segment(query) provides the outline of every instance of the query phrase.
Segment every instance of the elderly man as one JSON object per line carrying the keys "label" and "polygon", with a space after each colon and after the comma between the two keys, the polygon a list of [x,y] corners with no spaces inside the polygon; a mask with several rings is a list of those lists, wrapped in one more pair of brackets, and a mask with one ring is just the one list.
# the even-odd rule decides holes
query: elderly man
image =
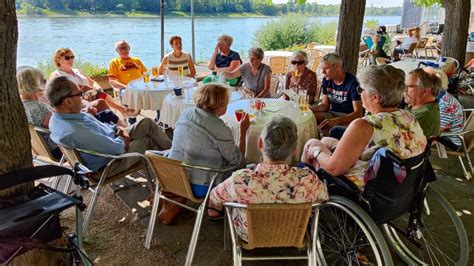
{"label": "elderly man", "polygon": [[438,104],[436,101],[436,97],[438,94],[441,87],[441,80],[436,75],[419,68],[409,72],[405,80],[405,85],[404,100],[408,107],[409,111],[414,114],[420,125],[423,130],[424,135],[428,138],[428,137],[440,134],[440,113]]}
{"label": "elderly man", "polygon": [[[137,79],[142,77],[147,70],[146,68],[139,58],[130,56],[130,46],[128,42],[124,40],[119,40],[115,45],[115,49],[119,56],[111,61],[109,65],[108,73],[109,81],[112,87],[120,90],[120,94],[123,95],[125,89],[130,81]],[[129,118],[129,123],[132,124],[136,122],[136,118]],[[159,112],[156,117],[159,118]]]}
{"label": "elderly man", "polygon": [[[171,141],[161,129],[152,120],[145,118],[130,128],[128,132],[124,129],[100,122],[90,114],[81,112],[82,106],[81,97],[82,93],[77,85],[66,77],[61,76],[52,80],[48,85],[46,92],[48,99],[54,110],[49,121],[49,127],[51,131],[50,137],[55,143],[66,147],[84,149],[112,155],[119,155],[128,152],[136,152],[143,153],[149,149],[163,150],[171,148]],[[105,166],[110,160],[102,157],[81,153],[81,157],[88,168],[95,171]],[[115,165],[109,170],[111,175],[119,173],[129,168],[138,162],[138,160],[126,160]]]}
{"label": "elderly man", "polygon": [[324,76],[321,87],[323,96],[320,104],[311,108],[315,115],[320,128],[323,132],[327,132],[336,125],[346,125],[357,118],[362,117],[363,112],[361,98],[358,92],[359,85],[356,79],[352,74],[345,72],[342,66],[342,60],[338,55],[331,53],[326,55],[322,58],[321,65],[321,69]]}

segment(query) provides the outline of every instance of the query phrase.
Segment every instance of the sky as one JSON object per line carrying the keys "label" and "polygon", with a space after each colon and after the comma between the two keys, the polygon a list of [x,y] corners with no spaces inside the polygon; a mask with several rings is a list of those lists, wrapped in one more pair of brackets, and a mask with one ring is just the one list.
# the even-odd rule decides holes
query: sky
{"label": "sky", "polygon": [[[366,5],[370,7],[372,5],[376,7],[387,7],[400,6],[400,8],[403,4],[403,0],[393,0],[389,1],[385,0],[366,0]],[[332,4],[340,4],[341,0],[307,0],[307,2],[316,2],[319,4],[323,4],[327,5]],[[288,2],[288,0],[273,0],[274,3],[284,3]]]}

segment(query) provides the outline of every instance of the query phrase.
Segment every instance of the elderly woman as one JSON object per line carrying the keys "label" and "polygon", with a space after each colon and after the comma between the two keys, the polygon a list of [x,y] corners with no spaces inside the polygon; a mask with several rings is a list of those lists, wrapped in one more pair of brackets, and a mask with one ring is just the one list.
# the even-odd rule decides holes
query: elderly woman
{"label": "elderly woman", "polygon": [[310,105],[314,104],[316,94],[317,90],[317,77],[316,73],[311,70],[307,68],[308,62],[308,57],[307,53],[301,50],[298,50],[293,53],[290,60],[292,67],[293,65],[294,70],[290,72],[286,75],[286,89],[289,89],[295,87],[299,90],[306,90],[309,97],[309,103]]}
{"label": "elderly woman", "polygon": [[270,97],[269,91],[270,91],[271,76],[272,72],[270,67],[268,65],[261,63],[264,57],[264,53],[262,49],[254,47],[249,49],[248,53],[250,62],[242,65],[237,69],[231,72],[225,72],[225,77],[228,79],[236,78],[242,76],[246,87],[252,92],[254,97],[259,98],[266,98]]}
{"label": "elderly woman", "polygon": [[[216,187],[211,191],[208,212],[209,216],[214,217],[222,213],[223,203],[228,202],[236,202],[245,204],[254,203],[289,203],[320,202],[328,199],[326,187],[310,169],[293,167],[286,164],[285,161],[295,152],[298,138],[296,124],[290,119],[284,116],[276,115],[268,122],[263,130],[258,142],[258,145],[263,155],[263,163],[258,164],[254,170],[248,169],[239,170],[233,173],[232,176]],[[247,240],[247,227],[246,216],[244,212],[240,212],[233,218],[236,230],[243,240]]]}
{"label": "elderly woman", "polygon": [[[239,168],[245,166],[245,145],[246,133],[250,123],[248,117],[244,118],[240,123],[240,139],[239,146],[236,145],[231,131],[219,117],[226,113],[227,107],[229,100],[229,91],[225,86],[215,83],[210,83],[204,85],[198,89],[194,96],[194,100],[196,107],[185,109],[176,123],[172,144],[168,157],[196,165],[217,168],[232,166]],[[194,169],[188,171],[190,178],[191,187],[196,197],[204,197],[207,191],[209,184],[214,173]],[[179,212],[181,208],[175,205],[164,203],[158,217],[164,224],[168,224]],[[220,176],[216,183],[220,183],[225,176]],[[174,196],[175,200],[179,200],[178,196]]]}
{"label": "elderly woman", "polygon": [[166,54],[163,59],[159,68],[159,74],[163,75],[165,66],[169,66],[168,67],[169,74],[178,74],[178,67],[183,67],[183,74],[186,76],[193,77],[196,75],[196,71],[195,66],[193,62],[192,56],[187,52],[183,52],[182,47],[182,40],[180,36],[170,36],[169,42],[172,48],[173,48],[173,52]]}
{"label": "elderly woman", "polygon": [[403,98],[405,88],[404,79],[404,72],[389,65],[368,66],[358,76],[363,107],[370,113],[364,117],[352,121],[340,141],[326,137],[321,140],[309,140],[305,145],[302,161],[324,170],[334,176],[345,175],[362,190],[366,182],[364,175],[368,167],[368,162],[377,150],[384,147],[390,150],[402,159],[406,159],[420,154],[424,151],[427,141],[420,126],[414,116],[410,113],[397,107]]}
{"label": "elderly woman", "polygon": [[53,55],[53,60],[57,69],[50,75],[49,80],[52,80],[59,76],[65,76],[77,84],[84,93],[85,93],[84,98],[91,102],[91,106],[98,109],[98,111],[106,110],[112,108],[124,115],[130,115],[134,113],[134,110],[126,108],[115,101],[111,96],[104,92],[98,83],[85,75],[78,69],[73,68],[75,56],[73,51],[68,48],[58,48]]}
{"label": "elderly woman", "polygon": [[[17,78],[18,85],[20,96],[27,116],[28,124],[49,129],[49,122],[52,112],[52,108],[41,99],[44,97],[44,90],[46,82],[43,72],[38,69],[31,67],[22,67],[18,69],[16,78]],[[61,158],[62,154],[58,147],[50,138],[50,134],[45,134],[41,133],[53,157],[59,160]]]}
{"label": "elderly woman", "polygon": [[[230,49],[233,42],[233,38],[228,35],[221,35],[218,39],[213,53],[208,63],[208,68],[214,72],[231,72],[239,68],[242,63],[239,53]],[[235,86],[238,81],[238,77],[233,79],[227,80],[231,86]],[[208,83],[212,81],[212,76],[207,76],[203,81],[204,84]]]}

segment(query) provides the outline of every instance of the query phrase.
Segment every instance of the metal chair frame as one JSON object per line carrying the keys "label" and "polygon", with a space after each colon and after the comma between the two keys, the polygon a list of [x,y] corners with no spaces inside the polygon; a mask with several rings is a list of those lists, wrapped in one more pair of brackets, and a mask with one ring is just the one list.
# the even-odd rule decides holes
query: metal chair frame
{"label": "metal chair frame", "polygon": [[[99,182],[88,178],[91,185],[89,189],[93,194],[88,206],[82,228],[83,237],[85,237],[93,212],[97,203],[97,200],[101,190],[104,185],[116,180],[121,179],[132,173],[138,172],[148,178],[148,185],[151,192],[151,180],[149,174],[145,174],[140,171],[143,167],[148,168],[148,166],[146,159],[142,154],[134,152],[132,153],[127,153],[120,155],[115,155],[105,154],[89,150],[81,149],[72,149],[59,145],[60,148],[70,165],[74,165],[77,163],[84,164],[78,152],[86,153],[92,155],[98,156],[112,160],[105,166],[104,170],[94,173],[96,174],[100,174]],[[143,164],[137,165],[112,177],[108,176],[109,169],[114,162],[131,158],[140,158]],[[70,182],[70,178],[67,183],[67,187]],[[145,172],[149,173],[147,168]]]}
{"label": "metal chair frame", "polygon": [[[52,133],[48,129],[41,127],[30,125],[29,124],[29,128],[32,148],[33,162],[40,165],[51,165],[64,166],[65,160],[65,156],[63,155],[60,160],[58,160],[52,156],[51,152],[49,148],[40,133],[45,133],[47,134]],[[57,189],[62,176],[56,176],[52,182],[52,188]],[[68,187],[64,187],[63,193],[67,193]]]}
{"label": "metal chair frame", "polygon": [[[154,194],[154,199],[151,216],[148,226],[144,245],[146,249],[150,249],[151,242],[155,225],[160,200],[164,200],[196,213],[196,218],[190,242],[187,253],[186,260],[184,265],[188,266],[192,265],[195,251],[201,227],[203,217],[205,213],[208,200],[212,187],[218,175],[230,171],[235,170],[234,166],[217,169],[194,165],[165,157],[159,154],[155,151],[150,151],[145,152],[145,158],[150,166],[151,172],[154,176],[156,181],[156,186]],[[187,173],[185,170],[186,168],[203,170],[216,173],[210,181],[208,190],[204,198],[196,198],[192,193]],[[177,193],[171,189],[169,190],[165,190],[170,184],[160,176],[164,171],[156,172],[153,162],[153,159],[159,159],[162,163],[171,165],[175,168],[179,168],[181,173],[181,180],[177,180],[176,182],[182,181],[181,185],[185,185],[185,192],[181,191]],[[194,208],[171,199],[162,194],[164,192],[175,193],[188,199],[195,203],[199,204],[199,208]]]}
{"label": "metal chair frame", "polygon": [[[474,168],[471,159],[469,155],[470,150],[474,147],[474,141],[471,137],[467,143],[466,140],[466,135],[470,134],[474,134],[474,109],[463,109],[464,117],[464,126],[461,133],[450,133],[446,132],[441,134],[441,136],[446,137],[456,136],[460,138],[462,145],[462,151],[446,151],[448,155],[453,155],[457,156],[460,162],[465,176],[467,180],[471,180],[474,175]],[[470,172],[467,171],[464,163],[462,157],[465,157],[469,167]],[[471,112],[467,118],[466,117],[466,112]]]}

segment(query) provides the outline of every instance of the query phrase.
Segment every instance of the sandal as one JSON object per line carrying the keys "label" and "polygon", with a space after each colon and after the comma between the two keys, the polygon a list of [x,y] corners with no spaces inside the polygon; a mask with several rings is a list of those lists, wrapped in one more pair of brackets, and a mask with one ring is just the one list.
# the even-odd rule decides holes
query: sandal
{"label": "sandal", "polygon": [[220,216],[212,217],[208,216],[210,217],[208,217],[209,221],[218,221],[224,219],[224,214],[225,216],[224,209],[223,210],[219,210],[215,208],[211,207],[208,207],[208,210],[212,210],[220,214],[218,215]]}

